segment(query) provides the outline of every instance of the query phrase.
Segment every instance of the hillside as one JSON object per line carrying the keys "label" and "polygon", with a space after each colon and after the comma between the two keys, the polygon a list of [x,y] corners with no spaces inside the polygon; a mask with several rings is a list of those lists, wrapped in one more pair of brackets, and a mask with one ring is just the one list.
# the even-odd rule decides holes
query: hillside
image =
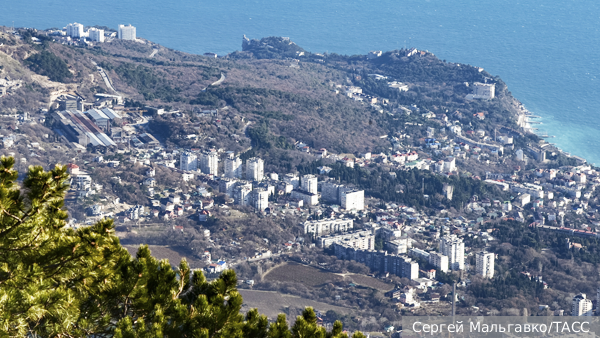
{"label": "hillside", "polygon": [[[310,53],[286,38],[269,37],[258,40],[243,37],[241,50],[220,57],[187,54],[141,39],[130,41],[108,39],[106,43],[89,44],[52,33],[21,29],[16,34],[0,33],[0,145],[3,153],[14,157],[21,172],[31,165],[71,164],[72,179],[66,202],[72,227],[85,227],[104,217],[113,218],[120,241],[130,249],[149,243],[159,258],[188,258],[193,267],[207,267],[224,259],[244,281],[243,288],[284,293],[268,298],[287,304],[293,296],[331,310],[327,319],[342,318],[349,329],[380,329],[388,325],[398,325],[400,316],[409,313],[429,315],[449,313],[448,294],[452,280],[461,280],[459,313],[468,314],[481,307],[481,313],[516,314],[524,307],[537,314],[540,305],[552,303],[552,309],[569,309],[571,285],[577,285],[578,292],[592,292],[599,275],[583,273],[598,266],[599,240],[575,238],[577,234],[598,236],[600,229],[597,212],[600,201],[600,175],[597,168],[584,165],[585,160],[569,156],[534,134],[526,121],[532,117],[511,94],[501,79],[480,68],[438,59],[433,53],[412,48],[352,56]],[[432,300],[419,309],[402,305],[385,294],[393,286],[416,286],[415,276],[384,274],[380,268],[335,256],[304,228],[305,222],[345,218],[354,222],[355,229],[373,229],[373,249],[402,253],[392,238],[408,236],[414,248],[435,252],[441,235],[452,232],[464,238],[467,269],[459,274],[439,273],[434,279],[441,283],[419,291],[420,300]],[[67,139],[63,115],[54,113],[80,103],[114,145]],[[495,277],[491,281],[476,276],[474,254],[482,249],[496,253]],[[251,156],[264,160],[262,183],[253,182],[249,199],[241,179],[261,180],[248,169]],[[239,154],[239,173],[245,161],[245,173],[223,180],[226,158]],[[308,195],[290,183],[308,179],[317,181]],[[418,263],[425,273],[440,269],[421,257]],[[257,206],[258,194],[268,191],[267,203]],[[355,204],[344,203],[342,195],[356,194]],[[283,309],[256,301],[274,314]],[[567,248],[564,225],[573,229]],[[88,108],[108,109],[106,117]],[[80,121],[72,125],[87,135]],[[476,95],[476,88],[494,91]]]}
{"label": "hillside", "polygon": [[[249,129],[255,129],[253,142],[263,144],[267,148],[289,148],[298,140],[314,148],[325,148],[341,153],[374,152],[384,151],[390,143],[379,136],[395,133],[404,121],[379,113],[381,106],[353,100],[340,93],[339,86],[354,85],[362,87],[367,94],[391,99],[395,102],[384,109],[392,114],[398,110],[400,104],[418,104],[421,109],[439,113],[461,110],[466,117],[477,111],[487,111],[498,122],[509,125],[514,103],[501,80],[470,66],[445,63],[429,53],[406,57],[406,50],[388,52],[373,61],[361,56],[320,55],[308,53],[291,41],[279,38],[268,38],[261,40],[244,40],[244,49],[221,58],[211,58],[174,51],[145,40],[136,42],[116,40],[86,48],[53,43],[47,36],[42,44],[36,44],[22,32],[20,37],[2,33],[0,51],[1,76],[23,81],[24,85],[10,95],[0,98],[0,105],[4,112],[30,111],[49,106],[55,98],[64,93],[74,92],[92,102],[96,93],[114,94],[104,83],[94,64],[103,67],[116,89],[126,100],[142,105],[161,106],[186,112],[197,112],[208,109],[221,108],[221,130],[207,133],[208,138],[222,139],[218,132],[227,135],[241,131],[229,122],[242,116],[253,124]],[[475,101],[465,102],[464,97],[469,91],[464,82],[483,81],[487,78],[497,83],[500,100],[487,102]],[[409,85],[410,91],[400,92],[387,86],[387,82],[372,79],[371,73],[381,74]],[[172,134],[164,137],[178,147],[187,145]],[[225,80],[221,83],[211,87],[222,75]],[[32,35],[43,37],[41,32]]]}

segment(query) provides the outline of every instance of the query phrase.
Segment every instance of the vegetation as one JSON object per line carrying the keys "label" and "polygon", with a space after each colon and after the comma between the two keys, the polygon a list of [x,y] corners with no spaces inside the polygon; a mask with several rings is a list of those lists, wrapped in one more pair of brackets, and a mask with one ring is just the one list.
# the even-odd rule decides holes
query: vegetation
{"label": "vegetation", "polygon": [[276,59],[290,57],[294,58],[298,57],[298,53],[306,53],[305,50],[289,40],[289,38],[275,37],[266,37],[268,38],[263,38],[259,41],[254,39],[243,43],[242,47],[242,51],[252,53],[257,59]]}
{"label": "vegetation", "polygon": [[[430,172],[414,169],[403,171],[395,171],[395,177],[379,167],[366,169],[358,167],[350,168],[338,163],[328,165],[333,169],[328,175],[341,182],[354,185],[365,190],[366,194],[387,201],[401,203],[415,207],[440,208],[447,206],[460,209],[473,195],[477,195],[481,198],[500,199],[504,197],[503,193],[495,187],[478,180],[458,175],[449,177],[434,174]],[[318,173],[317,167],[323,165],[320,161],[299,166],[298,170],[302,174],[310,173],[314,174]],[[452,200],[448,200],[441,192],[445,183],[454,187]]]}
{"label": "vegetation", "polygon": [[145,100],[150,100],[159,99],[168,102],[179,101],[182,99],[178,96],[181,91],[177,88],[173,88],[163,76],[157,74],[151,69],[142,65],[137,65],[130,63],[126,63],[119,66],[114,69],[121,79],[129,85],[135,88],[143,95]]}
{"label": "vegetation", "polygon": [[39,53],[33,54],[24,61],[27,66],[33,71],[41,75],[47,76],[50,80],[64,83],[71,78],[72,75],[65,61],[54,54],[46,50],[44,50]]}
{"label": "vegetation", "polygon": [[269,149],[273,147],[281,148],[286,149],[291,149],[294,145],[289,144],[287,140],[284,136],[276,136],[271,133],[269,129],[269,125],[268,120],[263,120],[259,125],[253,128],[248,128],[247,132],[249,137],[252,141],[252,145],[260,149]]}
{"label": "vegetation", "polygon": [[417,55],[409,58],[405,57],[407,50],[396,50],[387,52],[381,56],[371,61],[371,63],[395,78],[408,82],[423,82],[432,83],[455,82],[484,82],[484,78],[486,73],[480,72],[478,68],[468,65],[453,64],[444,62],[436,57],[432,54],[427,52],[422,56]]}
{"label": "vegetation", "polygon": [[[148,248],[142,245],[134,258],[120,245],[110,220],[103,220],[88,228],[77,230],[65,227],[68,214],[63,210],[68,176],[65,166],[57,166],[47,173],[40,167],[30,167],[21,190],[17,183],[18,172],[13,169],[15,159],[2,157],[0,163],[0,254],[2,262],[0,269],[0,332],[7,336],[45,336],[148,337],[347,337],[339,320],[330,333],[317,324],[316,314],[308,307],[289,329],[284,315],[280,315],[277,321],[270,325],[266,317],[251,309],[244,317],[240,312],[243,301],[236,289],[236,274],[231,270],[226,271],[213,281],[208,282],[201,271],[192,271],[184,260],[175,271],[166,260],[159,261],[152,257]],[[360,332],[353,337],[364,337]]]}

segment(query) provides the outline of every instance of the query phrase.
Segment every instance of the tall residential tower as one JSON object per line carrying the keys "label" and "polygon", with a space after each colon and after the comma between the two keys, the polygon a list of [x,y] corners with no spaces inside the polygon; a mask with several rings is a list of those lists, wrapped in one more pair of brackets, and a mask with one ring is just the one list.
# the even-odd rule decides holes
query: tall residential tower
{"label": "tall residential tower", "polygon": [[135,41],[136,39],[136,27],[133,26],[129,24],[130,25],[124,26],[126,25],[119,25],[118,34],[118,38],[124,40],[131,40]]}
{"label": "tall residential tower", "polygon": [[444,255],[448,257],[449,265],[450,269],[454,271],[459,270],[464,270],[464,244],[463,240],[455,235],[447,235],[440,239],[439,246],[439,252]]}
{"label": "tall residential tower", "polygon": [[224,176],[227,178],[241,178],[242,176],[242,160],[238,157],[240,156],[235,156],[232,154],[227,158],[225,159],[224,166]]}
{"label": "tall residential tower", "polygon": [[252,181],[262,181],[264,177],[264,161],[259,158],[254,157],[247,160],[246,165],[246,179]]}
{"label": "tall residential tower", "polygon": [[493,278],[494,272],[494,266],[495,256],[493,253],[489,253],[485,251],[481,251],[476,254],[476,270],[477,274],[485,278]]}

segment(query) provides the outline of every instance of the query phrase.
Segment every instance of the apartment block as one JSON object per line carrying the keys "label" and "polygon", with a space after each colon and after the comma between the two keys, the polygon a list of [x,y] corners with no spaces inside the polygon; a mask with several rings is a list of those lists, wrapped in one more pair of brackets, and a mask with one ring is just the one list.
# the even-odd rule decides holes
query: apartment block
{"label": "apartment block", "polygon": [[305,234],[312,234],[315,238],[318,237],[335,233],[341,233],[350,231],[354,228],[353,219],[326,219],[324,220],[316,220],[306,221],[303,225]]}
{"label": "apartment block", "polygon": [[444,255],[448,257],[449,263],[449,268],[454,271],[460,270],[464,270],[464,244],[463,240],[455,235],[447,235],[440,239],[439,246],[439,252]]}

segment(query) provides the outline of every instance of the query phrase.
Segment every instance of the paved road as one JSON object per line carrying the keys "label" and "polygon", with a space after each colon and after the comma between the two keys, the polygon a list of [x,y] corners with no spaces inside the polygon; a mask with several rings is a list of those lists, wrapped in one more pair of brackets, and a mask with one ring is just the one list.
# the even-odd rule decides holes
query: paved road
{"label": "paved road", "polygon": [[121,95],[114,87],[110,79],[106,73],[103,69],[104,68],[99,67],[95,61],[90,59],[91,62],[96,66],[98,71],[102,77],[107,87],[111,89],[116,95]]}
{"label": "paved road", "polygon": [[114,87],[108,76],[104,70],[101,67],[97,66],[97,68],[101,75],[107,87],[111,89],[116,95],[120,95]]}
{"label": "paved road", "polygon": [[222,72],[221,75],[220,79],[210,85],[211,86],[215,86],[220,84],[225,80],[225,76]]}
{"label": "paved road", "polygon": [[226,77],[222,72],[221,75],[220,79],[214,82],[208,86],[203,89],[202,90],[202,91],[206,91],[207,88],[211,86],[215,86],[221,84],[226,78]]}

